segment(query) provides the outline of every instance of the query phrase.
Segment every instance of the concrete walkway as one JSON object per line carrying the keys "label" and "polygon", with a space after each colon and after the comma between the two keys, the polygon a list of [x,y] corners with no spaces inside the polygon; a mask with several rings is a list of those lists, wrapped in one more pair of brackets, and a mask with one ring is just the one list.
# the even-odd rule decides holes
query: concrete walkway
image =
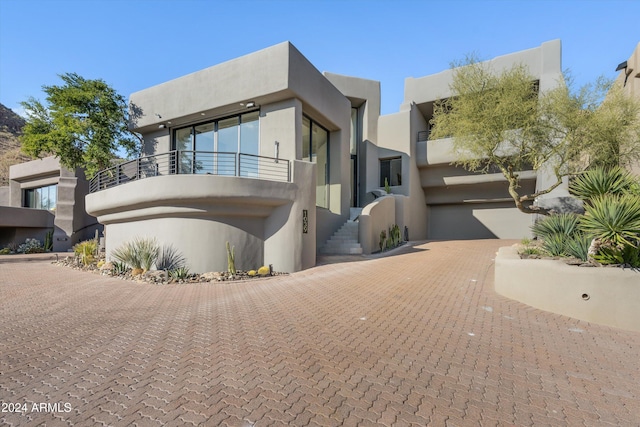
{"label": "concrete walkway", "polygon": [[[0,425],[159,426],[216,425],[245,426],[323,425],[454,426],[499,425],[550,426],[609,425],[633,426],[640,425],[640,334],[587,323],[536,310],[496,295],[492,288],[493,260],[497,248],[514,242],[486,241],[432,242],[405,249],[390,257],[322,260],[327,264],[299,273],[253,282],[162,286],[122,281],[51,265],[44,261],[0,263]],[[4,413],[18,402],[23,414]]]}

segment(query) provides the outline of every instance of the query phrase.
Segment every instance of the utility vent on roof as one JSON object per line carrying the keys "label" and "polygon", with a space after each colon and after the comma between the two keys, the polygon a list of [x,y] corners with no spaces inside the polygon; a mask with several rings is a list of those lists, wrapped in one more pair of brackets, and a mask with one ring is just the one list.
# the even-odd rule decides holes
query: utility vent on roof
{"label": "utility vent on roof", "polygon": [[429,137],[429,132],[427,131],[418,131],[417,140],[419,142],[427,141]]}

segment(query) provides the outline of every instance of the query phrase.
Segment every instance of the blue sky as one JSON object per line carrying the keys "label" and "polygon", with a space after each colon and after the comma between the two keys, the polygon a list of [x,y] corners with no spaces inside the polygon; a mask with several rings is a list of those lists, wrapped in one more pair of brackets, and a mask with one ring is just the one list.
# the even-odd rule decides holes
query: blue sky
{"label": "blue sky", "polygon": [[599,74],[614,78],[616,65],[628,59],[640,39],[640,1],[518,0],[485,1],[323,0],[237,0],[0,0],[0,103],[18,111],[20,102],[32,96],[43,100],[42,85],[59,84],[58,73],[75,72],[86,78],[101,78],[127,97],[134,92],[287,40],[291,41],[319,70],[373,79],[382,82],[382,114],[397,112],[402,100],[405,77],[419,77],[448,69],[451,62],[473,52],[484,59],[538,46],[545,41],[561,38],[563,51],[563,68],[570,68],[578,84],[594,81]]}

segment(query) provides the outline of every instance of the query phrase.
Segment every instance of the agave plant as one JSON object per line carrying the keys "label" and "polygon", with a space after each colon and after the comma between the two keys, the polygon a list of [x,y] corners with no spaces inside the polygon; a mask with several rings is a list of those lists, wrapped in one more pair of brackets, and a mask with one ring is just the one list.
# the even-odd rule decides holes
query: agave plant
{"label": "agave plant", "polygon": [[619,195],[637,191],[638,184],[634,177],[627,171],[619,167],[607,168],[600,167],[586,171],[574,178],[570,184],[569,189],[570,193],[583,200],[588,201],[605,194]]}
{"label": "agave plant", "polygon": [[531,228],[535,236],[544,239],[556,234],[562,234],[571,237],[578,229],[579,216],[572,213],[562,213],[560,214],[556,214],[545,217],[537,221]]}
{"label": "agave plant", "polygon": [[189,278],[190,274],[189,270],[187,267],[183,266],[182,267],[176,268],[169,271],[169,275],[172,279],[177,280],[185,280]]}
{"label": "agave plant", "polygon": [[640,237],[640,198],[631,194],[619,195],[606,194],[592,199],[589,205],[585,206],[585,215],[581,218],[579,226],[582,231],[603,241],[632,246],[637,246],[637,242]]}
{"label": "agave plant", "polygon": [[157,259],[159,254],[159,248],[155,239],[141,238],[137,238],[132,241],[126,243],[116,249],[112,253],[112,257],[118,261],[126,264],[133,269],[140,269],[147,272],[153,266]]}

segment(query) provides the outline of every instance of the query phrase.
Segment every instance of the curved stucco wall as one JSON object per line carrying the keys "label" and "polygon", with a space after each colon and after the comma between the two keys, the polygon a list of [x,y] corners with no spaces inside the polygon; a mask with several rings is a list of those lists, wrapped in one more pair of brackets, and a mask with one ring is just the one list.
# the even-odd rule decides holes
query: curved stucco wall
{"label": "curved stucco wall", "polygon": [[145,220],[111,224],[107,226],[106,241],[106,248],[107,258],[111,259],[111,252],[124,243],[136,237],[148,237],[155,238],[162,246],[171,246],[176,249],[184,256],[189,270],[193,272],[222,271],[227,271],[227,262],[226,241],[235,248],[236,269],[244,270],[257,269],[262,265],[264,253],[264,239],[262,229],[262,220],[242,218],[217,217],[205,218],[190,218],[170,217],[168,218],[153,218]]}
{"label": "curved stucco wall", "polygon": [[591,322],[640,332],[640,272],[617,268],[594,268],[571,266],[556,260],[521,259],[515,246],[500,248],[495,261],[495,289],[497,293],[539,309]]}
{"label": "curved stucco wall", "polygon": [[155,237],[162,245],[171,245],[184,255],[192,272],[223,271],[227,269],[226,241],[236,248],[236,268],[249,270],[271,262],[276,270],[291,272],[312,266],[315,262],[315,224],[307,234],[302,233],[302,210],[306,209],[311,215],[310,221],[315,221],[315,195],[311,191],[314,165],[307,162],[294,162],[293,169],[294,182],[277,182],[238,177],[202,175],[174,175],[153,177],[90,194],[86,198],[87,210],[106,226],[106,250],[108,255],[121,244],[136,237]]}
{"label": "curved stucco wall", "polygon": [[393,195],[388,195],[379,198],[364,207],[359,217],[359,241],[363,249],[363,254],[369,254],[379,250],[380,232],[383,230],[387,231],[392,225],[397,223],[396,216],[396,197]]}

